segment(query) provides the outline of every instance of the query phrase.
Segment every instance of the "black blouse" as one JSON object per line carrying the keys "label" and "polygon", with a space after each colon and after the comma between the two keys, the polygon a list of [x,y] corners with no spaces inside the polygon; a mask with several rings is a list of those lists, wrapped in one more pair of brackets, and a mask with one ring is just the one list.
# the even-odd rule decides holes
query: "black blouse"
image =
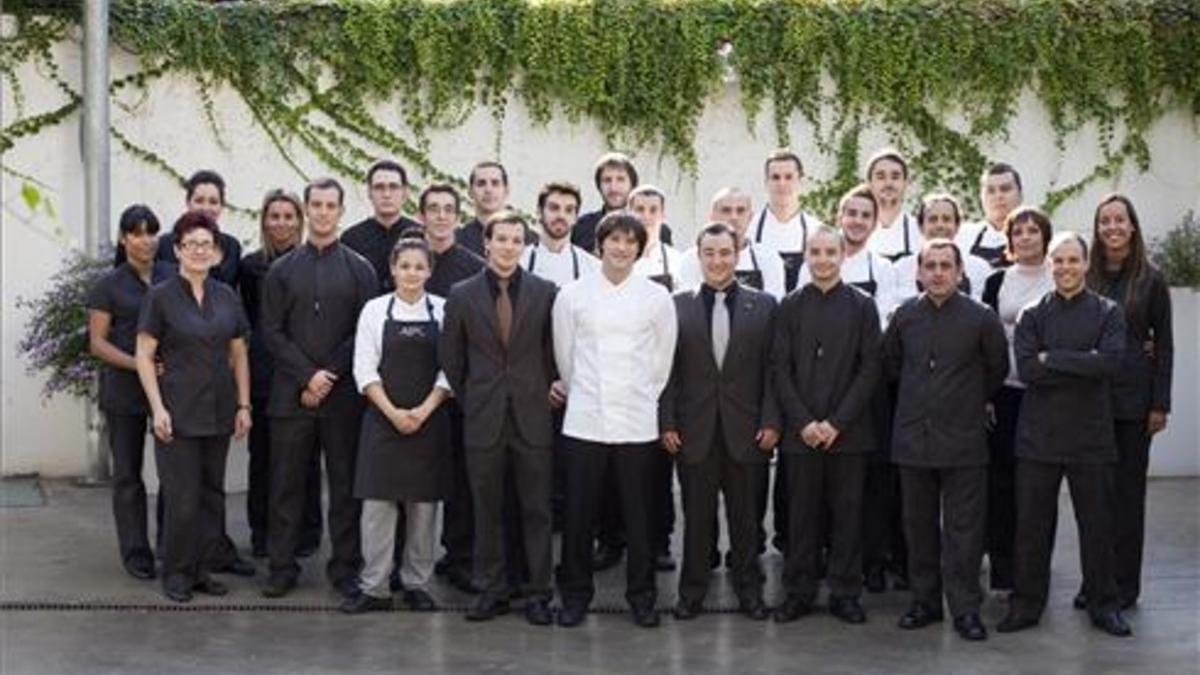
{"label": "black blouse", "polygon": [[138,332],[153,336],[159,341],[157,354],[163,365],[163,373],[158,379],[163,402],[171,416],[174,435],[185,437],[221,436],[233,433],[237,401],[236,383],[230,361],[230,341],[246,336],[249,327],[240,299],[233,289],[209,275],[204,282],[202,304],[197,303],[187,280],[182,275],[162,282],[147,292],[138,323]]}
{"label": "black blouse", "polygon": [[[108,340],[119,350],[131,356],[135,355],[138,320],[143,299],[149,288],[129,263],[124,262],[103,276],[88,292],[87,309],[108,313],[111,318]],[[106,413],[122,415],[147,415],[149,409],[136,371],[119,368],[105,363],[100,373],[99,407]],[[155,284],[178,275],[176,268],[169,263],[156,261],[152,267],[150,285]]]}
{"label": "black blouse", "polygon": [[[1173,359],[1172,311],[1169,289],[1161,272],[1151,267],[1133,292],[1131,306],[1126,306],[1127,291],[1130,281],[1125,270],[1115,274],[1105,274],[1102,287],[1093,289],[1121,306],[1125,314],[1126,344],[1119,371],[1113,381],[1114,415],[1119,420],[1144,420],[1150,410],[1170,412]],[[1147,355],[1145,348],[1147,341],[1153,344],[1153,351]]]}

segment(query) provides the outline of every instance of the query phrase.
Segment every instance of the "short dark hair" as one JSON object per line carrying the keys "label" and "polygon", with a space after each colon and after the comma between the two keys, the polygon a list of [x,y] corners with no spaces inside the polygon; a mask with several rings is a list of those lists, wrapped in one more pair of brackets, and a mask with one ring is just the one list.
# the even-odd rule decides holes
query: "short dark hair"
{"label": "short dark hair", "polygon": [[661,189],[654,185],[650,184],[645,184],[635,188],[629,193],[626,204],[629,205],[635,197],[651,196],[659,199],[661,205],[665,210],[665,194]]}
{"label": "short dark hair", "polygon": [[988,177],[1006,174],[1011,174],[1018,190],[1023,192],[1021,176],[1014,166],[1005,162],[992,162],[986,167],[981,175],[980,181],[982,186]]}
{"label": "short dark hair", "polygon": [[963,266],[963,259],[962,254],[959,248],[952,240],[944,238],[934,238],[924,242],[917,254],[917,266],[920,267],[923,263],[925,253],[932,250],[951,249],[953,252],[956,265],[960,270]]}
{"label": "short dark hair", "polygon": [[601,156],[597,161],[594,168],[594,182],[598,191],[600,187],[601,175],[605,169],[618,169],[623,171],[629,176],[632,187],[636,187],[639,183],[639,179],[637,170],[631,159],[625,154],[618,152],[610,152]]}
{"label": "short dark hair", "polygon": [[435,262],[432,250],[422,229],[410,226],[401,232],[389,255],[389,267],[394,266],[400,255],[407,251],[413,250],[421,252],[425,255],[430,271],[433,270]]}
{"label": "short dark hair", "polygon": [[[147,206],[143,204],[133,204],[122,211],[119,221],[119,235],[122,236],[136,233],[141,230],[149,234],[156,235],[160,230],[160,223],[155,213]],[[127,260],[127,255],[122,243],[118,240],[114,255],[114,266],[118,266]]]}
{"label": "short dark hair", "polygon": [[448,183],[430,183],[421,191],[418,200],[418,209],[423,214],[430,194],[439,193],[449,194],[454,199],[456,211],[461,211],[461,196],[456,188]]}
{"label": "short dark hair", "polygon": [[539,192],[537,198],[537,206],[539,211],[543,210],[547,198],[552,194],[566,194],[571,196],[575,199],[577,210],[582,204],[581,194],[579,188],[572,183],[563,181],[554,181],[544,185]]}
{"label": "short dark hair", "polygon": [[309,202],[311,192],[315,189],[335,189],[338,194],[338,201],[339,205],[344,204],[344,189],[340,183],[335,179],[331,177],[323,177],[312,180],[305,186],[303,194],[305,205]]}
{"label": "short dark hair", "polygon": [[208,214],[198,211],[187,211],[178,218],[174,224],[172,231],[172,240],[175,247],[180,246],[185,236],[195,230],[202,229],[209,231],[216,245],[220,245],[220,230],[218,224]]}
{"label": "short dark hair", "polygon": [[941,202],[948,202],[952,207],[956,224],[961,226],[962,221],[961,208],[957,199],[952,195],[946,192],[936,192],[925,195],[922,199],[918,207],[917,214],[918,227],[922,227],[928,210],[934,203]]}
{"label": "short dark hair", "polygon": [[[878,202],[874,194],[865,182],[856,186],[847,191],[841,198],[838,203],[838,211],[837,215],[839,216],[846,203],[850,200],[856,198],[866,199],[872,203],[874,214],[877,219],[879,213]],[[835,217],[834,222],[839,221]]]}
{"label": "short dark hair", "polygon": [[907,162],[900,153],[899,151],[893,148],[884,148],[874,153],[868,160],[866,171],[866,179],[870,179],[871,174],[876,164],[881,161],[886,160],[894,161],[900,165],[905,179],[909,178],[909,168]]}
{"label": "short dark hair", "polygon": [[369,187],[376,172],[383,170],[394,171],[400,174],[401,182],[406,188],[409,185],[407,173],[403,166],[394,160],[390,159],[380,159],[372,164],[368,170],[366,176],[366,182]]}
{"label": "short dark hair", "polygon": [[184,183],[186,194],[186,199],[190,200],[193,196],[197,188],[201,185],[208,184],[216,187],[222,204],[226,203],[226,184],[221,175],[212,170],[199,170],[192,174]]}
{"label": "short dark hair", "polygon": [[738,245],[738,236],[734,229],[726,223],[722,222],[711,222],[704,226],[697,235],[695,242],[698,249],[704,237],[707,236],[717,236],[726,235],[730,236],[734,243],[735,249]]}
{"label": "short dark hair", "polygon": [[1023,222],[1032,222],[1038,227],[1041,237],[1044,255],[1049,252],[1049,245],[1053,237],[1053,227],[1047,214],[1035,206],[1023,205],[1010,212],[1006,218],[1004,224],[1007,242],[1006,257],[1010,260],[1015,260],[1012,231],[1014,226]]}
{"label": "short dark hair", "polygon": [[499,162],[494,160],[485,160],[474,165],[469,174],[468,181],[468,185],[473,185],[477,172],[482,169],[489,168],[494,168],[499,170],[501,174],[503,184],[508,187],[509,179],[506,168]]}
{"label": "short dark hair", "polygon": [[519,213],[513,210],[506,209],[498,212],[490,216],[484,224],[484,239],[490,241],[493,235],[495,226],[502,224],[517,224],[521,225],[523,230],[522,239],[524,242],[524,237],[529,228],[528,224],[523,216]]}
{"label": "short dark hair", "polygon": [[648,234],[645,226],[640,219],[625,211],[614,211],[603,217],[596,228],[596,254],[601,253],[605,239],[616,232],[622,232],[631,235],[637,240],[639,257],[643,254],[648,241]]}
{"label": "short dark hair", "polygon": [[804,177],[804,169],[803,164],[799,156],[789,149],[781,148],[773,151],[768,155],[763,165],[764,176],[769,174],[769,165],[775,162],[788,161],[793,162],[796,166],[799,177]]}

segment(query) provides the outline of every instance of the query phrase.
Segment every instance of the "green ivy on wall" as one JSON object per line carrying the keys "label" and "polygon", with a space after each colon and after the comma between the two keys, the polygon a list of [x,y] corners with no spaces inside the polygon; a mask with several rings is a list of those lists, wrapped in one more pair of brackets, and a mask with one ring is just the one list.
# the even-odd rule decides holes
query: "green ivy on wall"
{"label": "green ivy on wall", "polygon": [[[501,119],[511,98],[520,98],[539,123],[556,116],[596,122],[614,146],[658,148],[692,172],[698,167],[693,138],[705,104],[735,76],[749,125],[769,106],[779,145],[786,145],[797,114],[814,130],[820,151],[834,158],[836,169],[807,198],[825,212],[839,193],[860,178],[863,129],[879,124],[910,157],[921,186],[946,186],[963,196],[973,196],[988,142],[1005,139],[1022,91],[1030,88],[1047,109],[1060,149],[1071,132],[1096,130],[1103,158],[1083,180],[1051,190],[1046,206],[1052,209],[1096,180],[1112,176],[1129,163],[1144,171],[1150,163],[1146,134],[1156,120],[1175,107],[1200,115],[1200,4],[1193,0],[846,0],[274,0],[214,4],[192,0],[113,0],[112,40],[139,57],[145,71],[113,86],[139,86],[170,72],[195,76],[216,134],[208,92],[221,85],[237,91],[285,160],[303,174],[288,150],[297,142],[314,153],[329,169],[356,179],[380,148],[401,158],[429,178],[448,179],[428,157],[428,131],[455,127],[480,105]],[[52,49],[78,22],[79,2],[7,0],[4,10],[16,16],[16,33],[0,42],[0,75],[13,92],[19,115],[0,132],[0,151],[68,117],[79,105],[79,95],[58,77]],[[29,62],[60,84],[68,101],[56,111],[25,111],[16,70]],[[379,122],[368,111],[379,105],[397,105],[414,138],[407,139]],[[125,149],[169,172],[176,172],[166,160],[118,135]]]}

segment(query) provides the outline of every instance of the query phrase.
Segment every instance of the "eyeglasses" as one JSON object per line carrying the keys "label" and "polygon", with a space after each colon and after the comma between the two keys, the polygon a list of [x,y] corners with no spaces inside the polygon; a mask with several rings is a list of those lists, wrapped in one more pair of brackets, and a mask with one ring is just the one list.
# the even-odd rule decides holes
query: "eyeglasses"
{"label": "eyeglasses", "polygon": [[211,251],[214,247],[214,242],[210,241],[184,241],[179,246],[183,251],[197,253]]}

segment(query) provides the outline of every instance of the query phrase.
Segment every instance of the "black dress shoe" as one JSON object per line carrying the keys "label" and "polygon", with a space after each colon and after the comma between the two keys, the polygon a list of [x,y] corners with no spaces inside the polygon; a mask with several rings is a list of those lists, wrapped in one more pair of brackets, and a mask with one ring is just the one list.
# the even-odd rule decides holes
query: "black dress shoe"
{"label": "black dress shoe", "polygon": [[812,602],[797,595],[789,595],[780,606],[775,609],[773,617],[776,623],[789,623],[809,614],[812,612]]}
{"label": "black dress shoe", "polygon": [[846,623],[853,624],[862,624],[866,622],[866,615],[858,599],[853,597],[841,597],[831,596],[829,600],[829,613]]}
{"label": "black dress shoe", "polygon": [[333,581],[334,590],[345,599],[350,599],[360,594],[361,592],[359,581],[355,576],[347,576]]}
{"label": "black dress shoe", "polygon": [[996,626],[996,631],[1000,633],[1015,633],[1036,626],[1040,621],[1036,618],[1019,616],[1011,612]]}
{"label": "black dress shoe", "polygon": [[205,578],[194,582],[192,590],[198,593],[214,596],[223,596],[228,594],[228,589],[223,583],[211,578]]}
{"label": "black dress shoe", "polygon": [[913,603],[909,610],[902,616],[898,622],[898,627],[907,630],[913,630],[923,628],[933,623],[940,622],[943,620],[943,613],[939,610],[934,610],[922,603]]}
{"label": "black dress shoe", "polygon": [[592,567],[593,571],[601,571],[606,570],[615,566],[620,562],[624,554],[624,550],[621,548],[601,544],[596,546],[592,559]]}
{"label": "black dress shoe", "polygon": [[279,574],[272,573],[261,590],[262,597],[273,598],[280,598],[285,596],[297,586],[297,578],[293,575]]}
{"label": "black dress shoe", "polygon": [[212,570],[213,572],[223,574],[231,574],[244,577],[251,577],[255,575],[256,569],[253,564],[239,557],[236,557],[222,567]]}
{"label": "black dress shoe", "polygon": [[466,620],[476,622],[487,621],[501,615],[509,613],[511,609],[510,603],[506,600],[484,595],[481,595],[471,607],[466,614]]}
{"label": "black dress shoe", "polygon": [[391,597],[385,598],[378,598],[365,593],[360,592],[354,596],[345,599],[339,607],[340,611],[347,614],[357,614],[380,611],[390,611],[393,607],[393,601]]}
{"label": "black dress shoe", "polygon": [[143,556],[133,556],[123,561],[124,568],[131,577],[141,580],[150,580],[156,578],[155,562],[153,558],[149,553]]}
{"label": "black dress shoe", "polygon": [[977,613],[968,613],[954,619],[954,627],[961,637],[970,641],[981,641],[987,639],[987,631]]}
{"label": "black dress shoe", "polygon": [[767,619],[771,616],[771,612],[761,597],[757,597],[746,601],[740,602],[739,607],[739,611],[748,618],[755,621],[763,621]]}
{"label": "black dress shoe", "polygon": [[645,603],[631,606],[632,621],[638,626],[644,628],[652,628],[660,626],[660,616],[652,603]]}
{"label": "black dress shoe", "polygon": [[164,596],[173,601],[179,603],[187,603],[192,601],[193,597],[192,593],[189,589],[170,586],[163,586],[163,592]]}
{"label": "black dress shoe", "polygon": [[677,567],[676,562],[670,554],[665,553],[655,556],[654,565],[655,571],[660,572],[673,571]]}
{"label": "black dress shoe", "polygon": [[867,571],[864,576],[864,586],[868,593],[884,593],[887,589],[886,573],[881,569],[873,569]]}
{"label": "black dress shoe", "polygon": [[683,621],[689,621],[698,617],[703,611],[702,603],[680,599],[675,606],[673,610],[673,615],[676,620]]}
{"label": "black dress shoe", "polygon": [[1080,590],[1074,597],[1073,602],[1073,608],[1077,610],[1086,610],[1088,605],[1088,601],[1084,591]]}
{"label": "black dress shoe", "polygon": [[587,611],[587,606],[579,603],[564,603],[557,613],[556,620],[557,625],[561,627],[575,627],[582,623],[586,617]]}
{"label": "black dress shoe", "polygon": [[1132,630],[1118,611],[1112,611],[1099,614],[1091,617],[1091,621],[1093,626],[1110,635],[1118,637],[1128,637],[1132,635]]}
{"label": "black dress shoe", "polygon": [[527,602],[524,609],[525,618],[530,625],[539,626],[550,626],[554,621],[554,615],[548,600],[544,598],[534,598]]}
{"label": "black dress shoe", "polygon": [[420,589],[412,589],[403,591],[402,598],[403,605],[410,610],[424,612],[433,611],[437,609],[436,603],[428,593]]}

